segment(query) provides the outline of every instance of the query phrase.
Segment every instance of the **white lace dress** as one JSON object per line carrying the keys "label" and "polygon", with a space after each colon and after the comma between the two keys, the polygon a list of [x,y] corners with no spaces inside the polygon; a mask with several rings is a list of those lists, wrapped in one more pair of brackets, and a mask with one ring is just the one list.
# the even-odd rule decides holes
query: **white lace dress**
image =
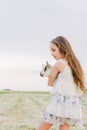
{"label": "white lace dress", "polygon": [[82,122],[82,115],[81,104],[80,97],[82,94],[81,92],[76,89],[76,87],[75,83],[73,79],[72,73],[70,67],[67,65],[63,72],[59,73],[58,78],[57,76],[56,82],[53,87],[53,89],[51,93],[51,98],[46,110],[43,115],[43,120],[50,123],[54,124],[55,123],[60,124],[58,125],[66,123],[70,125],[70,126],[75,125],[79,127],[80,128],[82,128],[83,127]]}

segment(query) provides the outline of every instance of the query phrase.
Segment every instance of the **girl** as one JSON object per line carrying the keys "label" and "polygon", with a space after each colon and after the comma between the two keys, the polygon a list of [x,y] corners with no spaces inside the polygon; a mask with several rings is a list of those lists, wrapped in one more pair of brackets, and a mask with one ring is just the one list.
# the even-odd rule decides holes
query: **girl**
{"label": "girl", "polygon": [[[47,108],[43,116],[43,119],[39,125],[37,129],[38,130],[48,130],[52,125],[56,123],[59,124],[59,130],[69,130],[70,128],[70,126],[75,125],[79,127],[80,128],[82,128],[83,124],[82,123],[82,114],[80,98],[79,98],[83,93],[85,91],[85,87],[83,77],[83,72],[81,66],[72,49],[67,39],[61,36],[58,36],[50,42],[50,46],[51,54],[56,60],[56,62],[53,67],[52,71],[48,79],[48,86],[53,86],[53,89],[51,95],[51,99]],[[56,82],[55,80],[56,78]]]}

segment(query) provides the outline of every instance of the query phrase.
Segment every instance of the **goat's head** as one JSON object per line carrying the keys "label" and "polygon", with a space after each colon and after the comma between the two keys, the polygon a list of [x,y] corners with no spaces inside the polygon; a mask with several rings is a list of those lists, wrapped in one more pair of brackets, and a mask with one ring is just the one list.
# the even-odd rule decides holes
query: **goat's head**
{"label": "goat's head", "polygon": [[46,60],[46,64],[44,65],[43,66],[41,71],[40,74],[41,77],[48,77],[50,75],[52,68],[52,67]]}

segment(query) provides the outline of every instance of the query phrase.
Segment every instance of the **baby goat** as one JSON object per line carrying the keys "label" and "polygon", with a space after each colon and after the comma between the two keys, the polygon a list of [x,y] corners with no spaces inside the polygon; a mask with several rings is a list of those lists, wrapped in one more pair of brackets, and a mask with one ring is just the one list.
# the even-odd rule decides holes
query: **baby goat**
{"label": "baby goat", "polygon": [[41,69],[40,76],[43,77],[48,77],[50,74],[52,70],[52,66],[46,61],[46,63],[47,64],[43,65],[42,71]]}

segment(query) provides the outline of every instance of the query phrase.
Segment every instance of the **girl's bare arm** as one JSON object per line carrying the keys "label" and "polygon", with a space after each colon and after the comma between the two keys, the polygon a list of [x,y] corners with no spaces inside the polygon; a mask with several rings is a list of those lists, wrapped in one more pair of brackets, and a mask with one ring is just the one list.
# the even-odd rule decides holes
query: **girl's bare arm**
{"label": "girl's bare arm", "polygon": [[58,68],[55,66],[54,65],[51,73],[48,79],[48,86],[53,86],[53,84],[55,80],[58,73]]}
{"label": "girl's bare arm", "polygon": [[53,67],[52,71],[48,79],[48,86],[53,86],[53,84],[58,74],[58,73],[63,71],[66,65],[65,65],[64,61],[60,61],[62,60],[58,61],[57,61]]}

